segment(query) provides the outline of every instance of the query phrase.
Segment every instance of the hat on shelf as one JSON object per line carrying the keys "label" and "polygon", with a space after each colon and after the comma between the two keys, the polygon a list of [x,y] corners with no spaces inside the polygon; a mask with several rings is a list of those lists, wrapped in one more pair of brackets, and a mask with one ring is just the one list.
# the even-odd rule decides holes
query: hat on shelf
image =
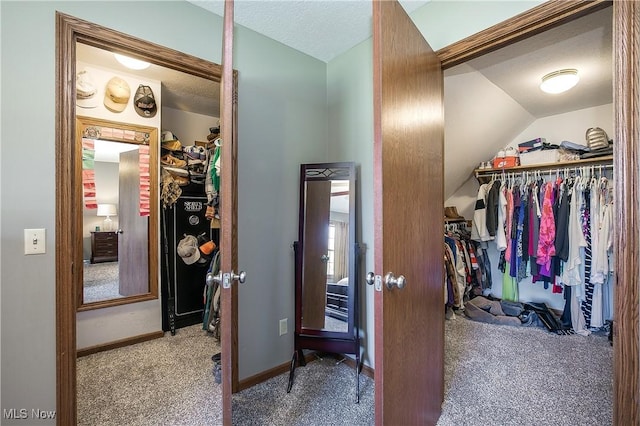
{"label": "hat on shelf", "polygon": [[447,206],[449,207],[445,207],[445,211],[444,211],[446,220],[447,219],[464,219],[464,217],[459,215],[457,211],[457,207],[455,206]]}
{"label": "hat on shelf", "polygon": [[209,129],[210,133],[207,135],[207,139],[208,141],[212,141],[218,137],[219,137],[220,131],[219,125],[218,127],[210,127]]}
{"label": "hat on shelf", "polygon": [[140,84],[134,96],[133,104],[136,111],[139,115],[146,118],[150,118],[155,116],[157,111],[157,107],[152,89],[151,90],[150,86]]}
{"label": "hat on shelf", "polygon": [[98,100],[96,96],[97,90],[90,75],[86,70],[81,70],[76,77],[76,105],[83,108],[94,108],[98,106]]}
{"label": "hat on shelf", "polygon": [[190,265],[196,262],[200,259],[200,252],[198,246],[198,242],[195,236],[191,235],[186,235],[178,244],[177,251],[178,255],[182,258],[186,265]]}
{"label": "hat on shelf", "polygon": [[161,140],[162,148],[172,151],[182,151],[182,145],[176,135],[169,131],[163,131],[162,133]]}
{"label": "hat on shelf", "polygon": [[106,86],[104,100],[104,104],[106,108],[113,112],[122,112],[127,106],[130,96],[130,89],[128,83],[120,77],[114,77],[109,80]]}

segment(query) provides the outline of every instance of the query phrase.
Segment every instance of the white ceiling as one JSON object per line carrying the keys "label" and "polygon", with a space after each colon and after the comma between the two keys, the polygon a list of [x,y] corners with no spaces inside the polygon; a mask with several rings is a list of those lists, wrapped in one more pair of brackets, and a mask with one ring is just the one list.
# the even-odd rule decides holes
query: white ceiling
{"label": "white ceiling", "polygon": [[[469,66],[476,70],[525,108],[532,116],[539,118],[612,102],[612,27],[611,10],[608,8],[576,20],[467,62]],[[538,89],[542,76],[550,72],[565,68],[575,68],[579,71],[580,83],[573,89],[561,95],[549,95]],[[455,74],[456,70],[447,70],[446,76]]]}
{"label": "white ceiling", "polygon": [[[234,22],[320,60],[327,62],[372,36],[372,0],[257,0],[234,0]],[[224,2],[220,0],[186,0],[223,17]],[[400,0],[399,2],[409,14],[430,1],[428,0]]]}

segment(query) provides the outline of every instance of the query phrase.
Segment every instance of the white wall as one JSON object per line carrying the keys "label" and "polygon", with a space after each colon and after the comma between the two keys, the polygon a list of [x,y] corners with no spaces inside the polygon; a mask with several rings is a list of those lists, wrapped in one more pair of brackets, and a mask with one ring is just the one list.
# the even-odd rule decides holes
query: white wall
{"label": "white wall", "polygon": [[207,137],[210,127],[218,127],[219,123],[219,117],[183,111],[167,107],[162,107],[162,130],[169,130],[177,136],[183,146],[195,145],[195,141],[207,142]]}
{"label": "white wall", "polygon": [[[587,128],[597,126],[603,128],[611,138],[613,134],[613,104],[608,104],[542,118],[535,121],[528,126],[506,146],[516,146],[520,143],[538,137],[545,137],[550,143],[559,143],[564,140],[586,145],[584,134]],[[542,283],[531,283],[531,278],[525,278],[519,285],[520,301],[527,301],[544,302],[554,309],[564,309],[564,300],[562,294],[553,294],[550,288],[545,290]],[[473,176],[451,197],[444,204],[457,206],[458,212],[468,219],[472,219],[479,184]],[[488,251],[492,268],[493,285],[490,293],[497,298],[502,298],[502,275],[497,268],[499,255],[494,242],[490,242]]]}
{"label": "white wall", "polygon": [[478,167],[479,162],[491,159],[499,149],[503,148],[524,128],[536,119],[511,97],[490,81],[482,74],[465,63],[445,71],[444,84],[445,130],[445,146],[444,150],[445,164],[444,176],[445,182],[444,198],[448,198],[468,179],[472,170]]}
{"label": "white wall", "polygon": [[564,140],[570,141],[579,144],[586,145],[585,134],[587,129],[591,127],[600,127],[605,130],[609,138],[613,138],[613,121],[614,115],[612,103],[598,106],[542,118],[535,121],[511,141],[508,145],[516,147],[520,143],[539,137],[545,137],[549,143],[559,144]]}
{"label": "white wall", "polygon": [[[81,61],[77,61],[77,72],[83,70],[87,70],[96,86],[97,92],[94,96],[98,100],[96,108],[84,108],[76,105],[76,114],[79,116],[84,116],[103,119],[117,122],[158,128],[159,131],[162,118],[160,107],[154,117],[143,117],[138,114],[133,106],[133,101],[136,90],[140,84],[147,85],[152,89],[157,106],[162,106],[161,82],[156,80],[145,78],[144,80],[139,76],[120,71],[116,71],[110,68],[96,65]],[[119,77],[126,81],[130,89],[130,99],[125,109],[121,112],[114,112],[106,108],[103,101],[105,96],[106,86],[109,80],[114,77]]]}

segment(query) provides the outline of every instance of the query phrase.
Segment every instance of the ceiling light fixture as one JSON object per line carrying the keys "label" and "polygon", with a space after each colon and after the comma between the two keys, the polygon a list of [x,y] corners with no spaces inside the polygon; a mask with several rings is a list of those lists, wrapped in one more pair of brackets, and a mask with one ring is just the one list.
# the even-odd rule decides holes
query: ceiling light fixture
{"label": "ceiling light fixture", "polygon": [[148,68],[151,64],[147,62],[132,58],[118,53],[114,53],[115,58],[123,65],[129,69],[138,70],[142,70]]}
{"label": "ceiling light fixture", "polygon": [[547,93],[554,94],[565,92],[575,86],[579,82],[578,71],[575,69],[564,69],[552,72],[542,77],[542,82],[540,86],[541,90]]}

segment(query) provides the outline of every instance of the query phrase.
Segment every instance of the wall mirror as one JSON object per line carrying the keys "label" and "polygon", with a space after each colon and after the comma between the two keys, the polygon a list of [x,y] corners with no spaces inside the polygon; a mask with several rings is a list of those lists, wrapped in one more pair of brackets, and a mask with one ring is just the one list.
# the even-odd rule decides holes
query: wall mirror
{"label": "wall mirror", "polygon": [[77,162],[75,170],[82,195],[78,197],[82,204],[77,211],[82,213],[82,226],[83,280],[77,294],[78,310],[88,310],[158,298],[157,253],[157,233],[150,230],[157,229],[157,211],[149,206],[156,206],[158,181],[156,164],[158,133],[157,128],[114,122],[101,119],[78,116],[76,120],[76,132],[75,145]]}
{"label": "wall mirror", "polygon": [[303,349],[340,354],[354,354],[356,358],[356,382],[360,360],[357,264],[359,252],[356,240],[356,167],[354,162],[302,164],[300,174],[299,240],[294,243],[295,253],[295,291],[296,315],[295,348],[290,370],[288,393],[291,389],[296,365],[305,365]]}

